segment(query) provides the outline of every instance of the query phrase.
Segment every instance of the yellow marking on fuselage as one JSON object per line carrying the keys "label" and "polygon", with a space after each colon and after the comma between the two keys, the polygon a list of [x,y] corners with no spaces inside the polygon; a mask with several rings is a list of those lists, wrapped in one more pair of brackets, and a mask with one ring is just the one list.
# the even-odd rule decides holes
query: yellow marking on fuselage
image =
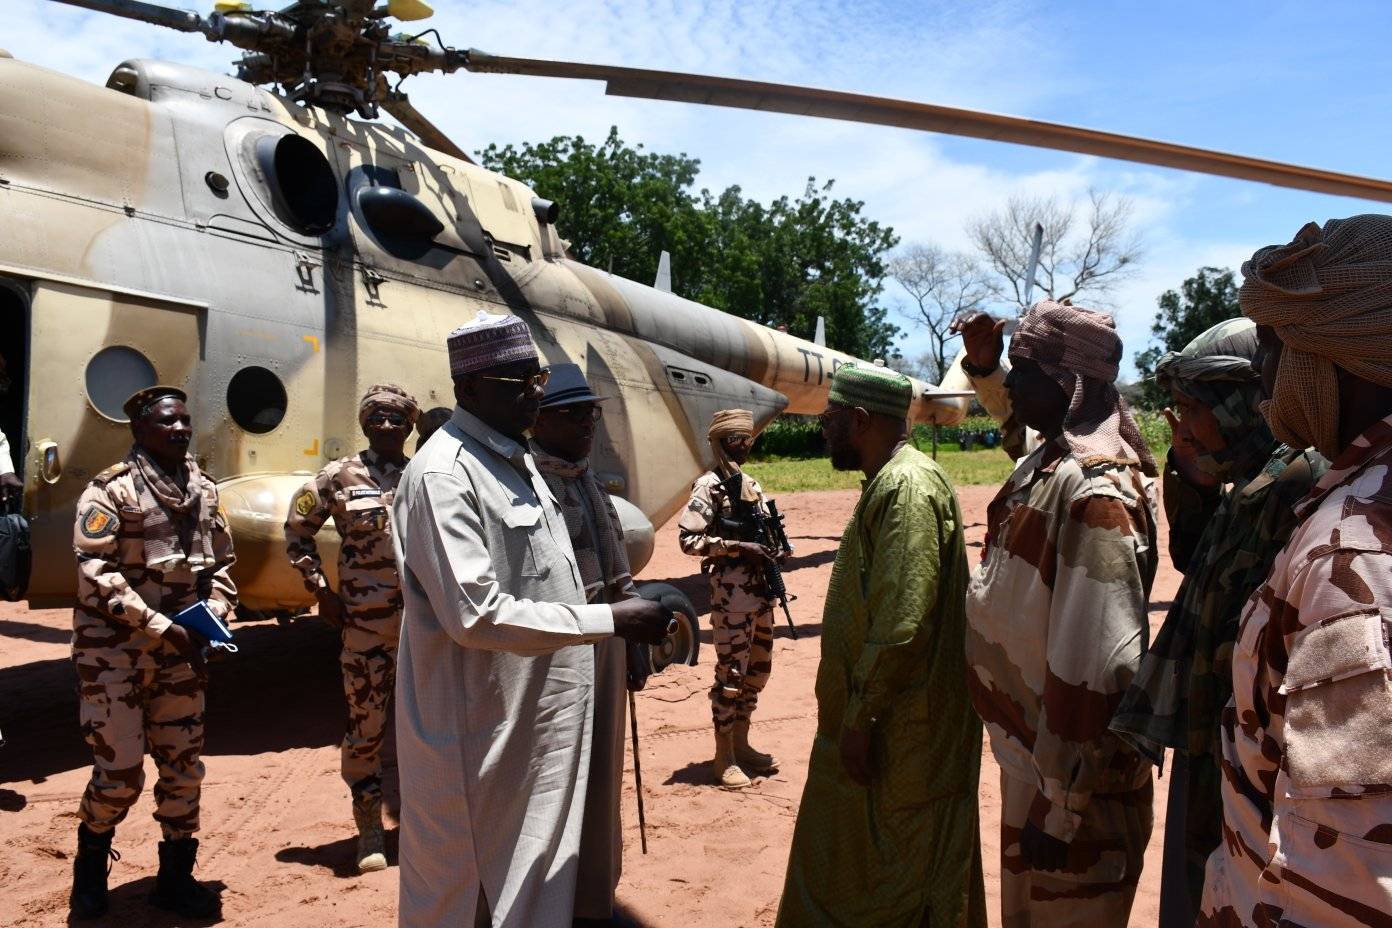
{"label": "yellow marking on fuselage", "polygon": [[320,348],[319,340],[317,336],[309,335],[303,335],[302,339],[310,345],[314,353],[319,352]]}
{"label": "yellow marking on fuselage", "polygon": [[303,454],[307,456],[318,456],[320,453],[320,442],[317,437],[310,448],[304,449]]}

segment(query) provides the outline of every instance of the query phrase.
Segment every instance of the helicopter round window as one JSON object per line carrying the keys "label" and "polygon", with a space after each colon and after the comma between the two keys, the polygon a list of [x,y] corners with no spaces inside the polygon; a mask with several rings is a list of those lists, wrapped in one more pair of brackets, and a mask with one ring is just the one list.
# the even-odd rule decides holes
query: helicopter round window
{"label": "helicopter round window", "polygon": [[254,434],[263,434],[274,430],[284,418],[287,408],[287,393],[279,378],[271,371],[262,367],[253,366],[238,371],[229,382],[227,393],[228,409],[234,421],[242,428]]}
{"label": "helicopter round window", "polygon": [[126,346],[107,346],[93,356],[86,366],[85,382],[88,398],[94,408],[105,417],[120,422],[130,421],[121,408],[127,398],[139,390],[155,385],[157,381],[155,369],[149,360],[137,350]]}

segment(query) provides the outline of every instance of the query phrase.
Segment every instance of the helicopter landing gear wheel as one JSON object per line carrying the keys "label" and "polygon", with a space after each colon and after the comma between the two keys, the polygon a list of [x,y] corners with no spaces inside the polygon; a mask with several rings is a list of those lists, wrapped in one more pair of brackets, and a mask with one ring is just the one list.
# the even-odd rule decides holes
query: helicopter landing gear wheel
{"label": "helicopter landing gear wheel", "polygon": [[664,583],[652,582],[638,585],[638,592],[644,599],[662,602],[676,614],[677,629],[660,644],[650,647],[654,674],[673,664],[697,665],[700,644],[699,625],[694,607],[686,596],[674,586]]}

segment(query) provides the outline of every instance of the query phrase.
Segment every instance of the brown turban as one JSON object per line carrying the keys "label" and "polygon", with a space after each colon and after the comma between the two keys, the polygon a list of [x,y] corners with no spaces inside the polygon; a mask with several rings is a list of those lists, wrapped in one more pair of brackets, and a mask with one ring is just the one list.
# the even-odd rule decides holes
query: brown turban
{"label": "brown turban", "polygon": [[370,416],[379,411],[388,411],[397,412],[405,416],[408,425],[413,425],[418,417],[419,411],[415,398],[401,387],[390,383],[372,385],[364,395],[360,404],[359,419],[360,425],[365,423]]}
{"label": "brown turban", "polygon": [[708,438],[714,440],[730,434],[746,434],[753,435],[753,417],[751,411],[740,409],[718,410],[714,415],[708,430]]}
{"label": "brown turban", "polygon": [[1010,343],[1010,356],[1031,359],[1059,384],[1071,401],[1064,422],[1064,438],[1074,456],[1085,466],[1106,463],[1139,464],[1146,475],[1154,476],[1157,472],[1155,462],[1127,406],[1115,388],[1123,347],[1111,315],[1046,300],[1038,303],[1023,317]]}
{"label": "brown turban", "polygon": [[1241,268],[1245,279],[1238,294],[1243,313],[1258,324],[1272,327],[1284,344],[1272,398],[1263,408],[1276,437],[1296,447],[1313,447],[1331,460],[1339,453],[1339,405],[1335,364],[1361,379],[1392,388],[1392,216],[1369,214],[1305,225],[1289,245],[1260,248]]}
{"label": "brown turban", "polygon": [[[750,411],[742,409],[717,410],[708,429],[708,440],[716,461],[716,470],[726,477],[741,471],[741,467],[730,458],[723,445],[722,438],[732,434],[754,435],[753,416]],[[743,481],[743,495],[746,500],[752,501],[757,500],[757,495],[753,493],[748,481]]]}

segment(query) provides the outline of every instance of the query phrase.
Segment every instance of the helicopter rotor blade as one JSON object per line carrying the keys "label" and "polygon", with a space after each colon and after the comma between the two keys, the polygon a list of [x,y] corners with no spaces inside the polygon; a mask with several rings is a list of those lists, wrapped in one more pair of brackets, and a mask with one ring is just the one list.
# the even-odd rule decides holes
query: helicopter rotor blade
{"label": "helicopter rotor blade", "polygon": [[189,33],[205,33],[209,30],[207,21],[196,13],[162,6],[137,0],[51,0],[54,2],[129,19],[145,22]]}
{"label": "helicopter rotor blade", "polygon": [[442,130],[416,109],[405,94],[398,94],[383,101],[381,106],[407,129],[414,133],[429,147],[472,164],[477,164],[466,152],[452,141]]}
{"label": "helicopter rotor blade", "polygon": [[497,56],[470,48],[464,65],[469,71],[605,81],[608,95],[675,101],[810,116],[897,127],[1020,144],[1229,177],[1330,194],[1392,202],[1392,181],[1355,175],[1067,125],[979,111],[853,93],[714,76],[537,59]]}

